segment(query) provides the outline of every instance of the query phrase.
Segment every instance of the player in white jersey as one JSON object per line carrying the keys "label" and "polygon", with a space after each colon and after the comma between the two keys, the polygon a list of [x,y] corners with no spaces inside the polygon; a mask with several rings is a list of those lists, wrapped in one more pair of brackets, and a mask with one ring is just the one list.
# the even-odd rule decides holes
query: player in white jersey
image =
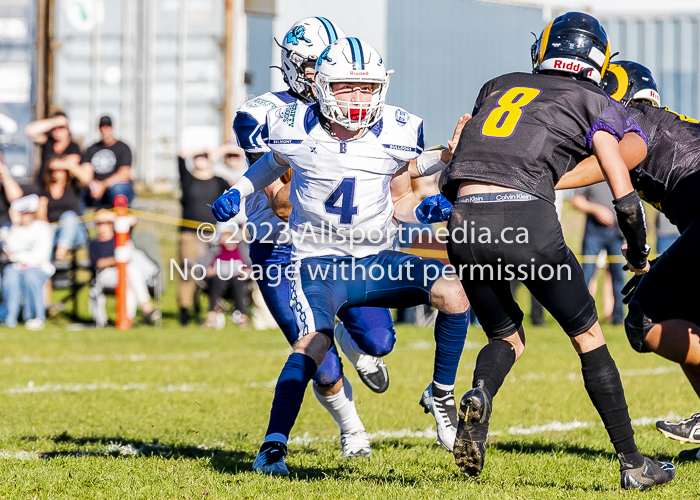
{"label": "player in white jersey", "polygon": [[[269,149],[260,135],[269,110],[298,102],[314,103],[315,99],[312,87],[315,62],[327,45],[345,36],[341,29],[324,17],[313,17],[300,20],[293,25],[280,44],[283,76],[290,89],[280,92],[269,92],[249,101],[239,108],[234,118],[233,127],[238,143],[245,151],[248,160],[251,166]],[[293,344],[297,338],[297,328],[294,316],[289,306],[289,282],[285,271],[291,263],[291,241],[286,222],[274,214],[267,195],[276,187],[274,183],[267,192],[259,191],[246,198],[247,228],[251,235],[250,256],[252,263],[262,269],[258,284],[265,301],[289,343]],[[339,311],[338,342],[357,370],[361,379],[372,391],[380,393],[386,391],[389,385],[388,371],[381,357],[392,351],[395,341],[395,332],[390,311],[384,308],[363,307]],[[371,453],[370,444],[354,403],[351,383],[345,378],[337,349],[333,345],[313,378],[314,395],[339,424],[343,456],[366,456]]]}
{"label": "player in white jersey", "polygon": [[[404,307],[430,303],[440,311],[435,326],[436,351],[433,378],[423,397],[435,416],[439,440],[449,449],[453,448],[456,429],[454,382],[468,327],[468,301],[458,280],[445,278],[443,264],[394,251],[395,218],[402,221],[430,223],[445,220],[451,207],[440,195],[422,205],[411,190],[408,163],[423,151],[422,120],[399,108],[384,105],[389,78],[380,55],[369,44],[355,38],[344,38],[328,46],[317,62],[315,85],[319,103],[311,105],[298,102],[269,111],[262,134],[272,151],[263,156],[234,187],[216,201],[212,210],[219,221],[228,219],[239,211],[241,199],[270,184],[292,166],[290,227],[294,244],[293,259],[295,263],[291,286],[291,298],[300,336],[278,380],[267,435],[253,466],[254,470],[277,475],[289,474],[285,464],[287,440],[301,405],[304,389],[333,344],[333,320],[338,310],[359,306]],[[437,156],[436,166],[449,158]],[[435,165],[424,166],[430,172]]]}

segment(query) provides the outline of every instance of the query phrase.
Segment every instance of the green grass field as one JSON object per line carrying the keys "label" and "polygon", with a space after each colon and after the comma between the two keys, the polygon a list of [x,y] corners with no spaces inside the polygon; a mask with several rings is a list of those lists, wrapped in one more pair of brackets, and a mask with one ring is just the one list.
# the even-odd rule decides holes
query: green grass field
{"label": "green grass field", "polygon": [[[528,328],[528,348],[496,398],[485,472],[476,481],[462,478],[448,453],[435,445],[432,415],[424,415],[417,402],[432,373],[432,329],[399,326],[397,348],[387,359],[392,385],[387,393],[377,396],[362,386],[355,372],[348,373],[365,426],[372,435],[372,459],[341,459],[337,428],[309,391],[290,442],[290,478],[267,478],[251,472],[252,461],[265,431],[275,380],[290,350],[280,332],[227,329],[218,332],[176,326],[171,318],[162,329],[139,327],[125,333],[113,329],[73,331],[53,323],[42,332],[0,329],[0,401],[2,428],[0,447],[0,497],[5,498],[435,498],[523,498],[670,498],[698,498],[699,463],[678,463],[678,477],[670,486],[644,494],[620,491],[617,459],[583,387],[577,355],[551,319],[548,327]],[[672,414],[682,416],[698,410],[697,399],[678,368],[653,355],[640,355],[630,350],[621,327],[606,327],[606,333],[623,378],[640,449],[651,456],[671,459],[685,446],[662,437],[653,427],[654,419]],[[469,389],[474,358],[485,339],[480,328],[471,328],[459,373],[457,393]]]}

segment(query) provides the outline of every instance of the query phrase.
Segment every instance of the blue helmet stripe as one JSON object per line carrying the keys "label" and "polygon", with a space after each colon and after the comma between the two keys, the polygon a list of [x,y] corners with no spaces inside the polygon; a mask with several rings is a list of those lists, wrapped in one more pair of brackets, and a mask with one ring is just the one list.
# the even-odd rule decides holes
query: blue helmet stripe
{"label": "blue helmet stripe", "polygon": [[327,19],[323,17],[316,17],[323,25],[326,30],[328,37],[329,41],[329,45],[335,42],[338,38],[335,28],[331,22]]}
{"label": "blue helmet stripe", "polygon": [[351,49],[353,61],[355,63],[359,63],[361,69],[365,69],[364,64],[364,60],[363,53],[360,41],[354,37],[348,37],[347,40],[349,41]]}

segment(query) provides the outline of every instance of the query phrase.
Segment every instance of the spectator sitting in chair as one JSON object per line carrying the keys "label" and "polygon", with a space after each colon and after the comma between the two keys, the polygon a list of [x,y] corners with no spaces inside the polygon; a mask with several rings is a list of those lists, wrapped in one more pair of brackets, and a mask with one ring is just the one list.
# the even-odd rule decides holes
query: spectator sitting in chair
{"label": "spectator sitting in chair", "polygon": [[3,249],[10,263],[4,270],[2,282],[2,290],[5,301],[5,326],[15,327],[19,318],[20,302],[24,301],[23,314],[26,328],[32,330],[43,330],[46,313],[46,309],[43,296],[43,287],[49,276],[53,274],[54,268],[50,261],[53,237],[53,230],[47,222],[36,218],[39,205],[39,196],[32,194],[14,201],[11,205],[10,211],[12,222],[11,226],[5,226],[0,229],[0,237]]}
{"label": "spectator sitting in chair", "polygon": [[87,206],[104,206],[113,207],[114,199],[119,195],[125,195],[130,206],[135,196],[131,180],[132,153],[129,146],[115,138],[112,120],[109,116],[102,116],[99,121],[99,131],[103,139],[88,148],[82,159],[83,165],[94,171],[94,178],[89,184],[89,192],[86,202]]}
{"label": "spectator sitting in chair", "polygon": [[[95,221],[97,229],[97,238],[89,241],[89,251],[91,263],[96,276],[93,287],[90,293],[91,299],[91,309],[98,327],[106,326],[107,321],[105,289],[115,289],[118,281],[118,273],[116,268],[115,249],[115,234],[113,226],[115,214],[109,210],[101,209],[96,214]],[[135,317],[137,304],[140,308],[146,321],[152,323],[158,319],[160,312],[155,310],[148,290],[148,282],[158,274],[158,266],[149,259],[142,250],[134,248],[130,242],[130,259],[127,265],[127,274],[129,287],[127,291],[127,314],[129,318]]]}
{"label": "spectator sitting in chair", "polygon": [[225,223],[217,223],[217,231],[220,235],[219,245],[214,247],[207,255],[207,280],[209,303],[209,309],[203,327],[221,329],[225,324],[225,317],[221,303],[226,293],[230,290],[233,296],[234,310],[231,316],[232,321],[243,328],[247,328],[249,321],[246,313],[247,307],[247,282],[248,274],[244,258],[241,254],[239,246],[242,229],[235,224]]}
{"label": "spectator sitting in chair", "polygon": [[39,185],[25,186],[25,193],[33,193],[40,196],[40,207],[38,213],[38,217],[51,223],[57,223],[53,242],[54,260],[63,261],[67,258],[69,252],[85,244],[87,240],[87,233],[79,215],[81,211],[80,202],[81,189],[89,184],[92,179],[92,170],[85,168],[65,155],[58,155],[50,160]]}

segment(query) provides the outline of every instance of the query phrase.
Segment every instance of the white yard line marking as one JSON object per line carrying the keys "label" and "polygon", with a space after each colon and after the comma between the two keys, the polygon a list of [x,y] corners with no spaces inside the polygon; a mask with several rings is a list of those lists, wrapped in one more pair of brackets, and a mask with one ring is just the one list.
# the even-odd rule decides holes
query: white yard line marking
{"label": "white yard line marking", "polygon": [[128,391],[139,391],[154,390],[162,392],[220,392],[219,390],[210,388],[205,384],[171,384],[163,386],[155,386],[151,384],[141,383],[116,384],[112,383],[70,384],[51,384],[35,385],[32,380],[25,386],[12,388],[1,391],[5,394],[21,394],[55,392],[89,392],[101,390]]}
{"label": "white yard line marking", "polygon": [[[548,432],[564,432],[603,424],[596,422],[582,422],[575,420],[570,422],[553,421],[545,424],[528,427],[514,426],[506,430],[488,432],[490,436],[515,435],[533,435]],[[104,456],[118,454],[122,456],[135,456],[160,450],[167,453],[171,448],[160,443],[141,447],[137,447],[130,443],[110,442],[106,447],[106,452],[76,452],[74,457],[87,456]],[[389,439],[416,438],[434,440],[438,437],[432,426],[422,430],[401,429],[397,430],[381,430],[368,434],[369,439],[373,441]],[[334,436],[327,438],[312,435],[307,432],[300,436],[296,436],[288,441],[290,445],[308,446],[313,443],[321,443],[337,441],[338,437]],[[18,450],[0,450],[0,459],[19,460],[32,460],[42,458],[38,452]],[[659,420],[677,420],[682,418],[672,413],[665,416],[655,417],[642,417],[632,421],[633,426],[644,426],[652,424]],[[204,450],[209,450],[213,447],[225,447],[224,443],[218,442],[211,445],[198,444],[197,448]]]}
{"label": "white yard line marking", "polygon": [[74,356],[66,356],[54,358],[30,357],[32,356],[8,357],[0,358],[0,364],[12,364],[35,363],[43,364],[64,363],[110,362],[117,362],[170,361],[178,361],[196,359],[218,358],[231,357],[237,355],[232,351],[219,353],[214,356],[208,351],[199,351],[201,352],[181,353],[145,354],[146,353],[132,354],[121,354]]}

